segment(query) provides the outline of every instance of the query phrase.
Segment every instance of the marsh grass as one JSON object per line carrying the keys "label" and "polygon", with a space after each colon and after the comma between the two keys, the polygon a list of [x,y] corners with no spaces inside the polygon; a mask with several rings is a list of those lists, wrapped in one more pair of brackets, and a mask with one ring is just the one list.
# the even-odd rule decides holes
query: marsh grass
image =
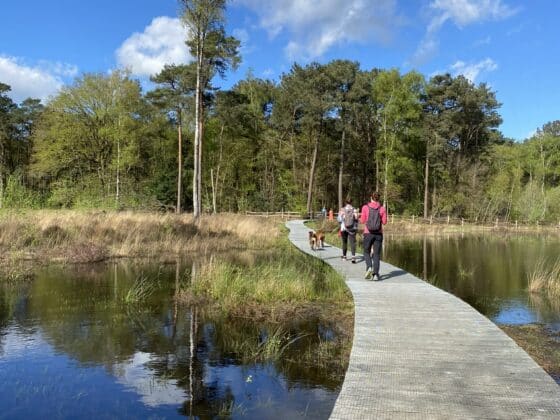
{"label": "marsh grass", "polygon": [[17,285],[31,281],[34,277],[34,273],[31,267],[20,262],[12,260],[7,260],[4,264],[0,264],[0,282],[9,285]]}
{"label": "marsh grass", "polygon": [[326,303],[333,302],[351,305],[351,299],[344,283],[338,274],[329,268],[321,261],[303,254],[285,243],[281,243],[278,251],[249,265],[243,264],[242,259],[234,263],[214,258],[202,264],[188,286],[179,293],[178,299],[189,303],[199,299],[219,302],[220,308],[227,312],[234,312],[238,315],[256,315],[250,311],[256,308],[269,312],[286,311],[295,306],[316,302]]}
{"label": "marsh grass", "polygon": [[528,273],[528,289],[530,293],[544,293],[550,297],[555,299],[560,298],[560,259],[557,259],[554,263],[550,264],[542,258],[536,264],[533,270]]}
{"label": "marsh grass", "polygon": [[278,221],[235,214],[203,215],[197,223],[191,214],[178,215],[166,213],[118,212],[93,211],[48,210],[31,210],[22,212],[0,211],[0,258],[14,258],[38,261],[51,261],[77,263],[94,262],[116,257],[138,257],[159,258],[163,260],[173,260],[178,256],[194,252],[204,255],[225,250],[251,248],[264,248],[273,246],[281,234]]}
{"label": "marsh grass", "polygon": [[143,301],[150,296],[151,296],[156,289],[158,280],[157,277],[155,280],[141,274],[136,279],[125,295],[124,298],[124,302],[128,304],[139,303]]}

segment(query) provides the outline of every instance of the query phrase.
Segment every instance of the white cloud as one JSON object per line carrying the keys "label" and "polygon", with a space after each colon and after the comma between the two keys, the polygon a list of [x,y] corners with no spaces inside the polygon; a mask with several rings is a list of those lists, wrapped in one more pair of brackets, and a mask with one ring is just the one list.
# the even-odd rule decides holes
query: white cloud
{"label": "white cloud", "polygon": [[424,37],[421,41],[411,61],[415,64],[421,64],[426,61],[434,55],[439,44],[437,37],[440,29],[447,21],[451,21],[457,26],[462,28],[471,24],[480,23],[486,21],[493,21],[505,19],[518,12],[514,9],[503,3],[502,0],[433,0],[429,5],[429,9],[432,17],[426,29],[426,33]]}
{"label": "white cloud", "polygon": [[456,76],[460,74],[469,80],[474,83],[478,77],[481,73],[494,71],[499,67],[491,58],[487,58],[477,63],[468,64],[462,61],[458,61],[450,66],[451,73]]}
{"label": "white cloud", "polygon": [[187,32],[179,19],[162,16],[153,19],[149,26],[146,27],[142,33],[134,33],[127,39],[123,43],[116,52],[117,61],[119,65],[130,69],[133,74],[139,76],[149,76],[157,73],[162,69],[165,64],[181,64],[189,62],[192,58],[185,43],[186,36]]}
{"label": "white cloud", "polygon": [[396,26],[400,25],[400,19],[396,13],[396,0],[270,0],[265,2],[261,0],[236,0],[237,4],[244,5],[257,13],[260,18],[260,25],[268,32],[271,37],[275,37],[284,31],[288,32],[291,39],[285,47],[285,52],[291,60],[312,59],[320,56],[334,46],[351,42],[364,42],[373,39],[386,44],[391,40],[393,32]]}
{"label": "white cloud", "polygon": [[11,91],[8,93],[14,101],[19,102],[29,97],[45,100],[50,96],[56,93],[64,84],[64,78],[77,76],[78,68],[71,64],[55,62],[41,61],[36,65],[30,65],[26,63],[20,58],[0,55],[0,82],[7,84],[11,87]]}
{"label": "white cloud", "polygon": [[452,20],[457,26],[462,27],[487,20],[501,20],[511,16],[517,11],[502,3],[502,0],[433,0],[429,7],[435,11],[436,15],[435,19],[443,24],[448,19]]}
{"label": "white cloud", "polygon": [[232,35],[240,41],[240,53],[242,57],[252,52],[254,48],[249,42],[250,38],[249,34],[247,30],[242,28],[237,28],[232,30]]}

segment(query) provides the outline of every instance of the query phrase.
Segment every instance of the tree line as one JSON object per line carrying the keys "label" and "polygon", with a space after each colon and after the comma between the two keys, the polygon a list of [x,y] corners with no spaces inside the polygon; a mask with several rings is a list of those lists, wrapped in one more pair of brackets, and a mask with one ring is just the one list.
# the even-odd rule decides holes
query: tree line
{"label": "tree line", "polygon": [[183,0],[182,18],[188,31],[188,44],[195,61],[185,65],[169,64],[151,78],[155,88],[144,93],[138,80],[125,71],[115,71],[110,74],[83,74],[44,104],[33,98],[16,105],[8,96],[9,86],[0,83],[0,207],[26,207],[162,208],[193,211],[196,217],[202,212],[287,210],[309,212],[325,206],[335,208],[348,196],[358,205],[366,200],[373,189],[379,191],[390,213],[430,216],[449,215],[480,220],[506,219],[557,221],[560,217],[560,121],[549,122],[522,144],[503,137],[498,128],[502,121],[495,93],[484,83],[476,85],[462,76],[437,75],[428,79],[414,71],[402,74],[396,69],[361,69],[359,62],[338,59],[327,63],[295,64],[276,81],[261,79],[250,73],[228,90],[219,90],[213,83],[239,64],[238,41],[224,32],[225,1],[211,1],[213,8],[204,8],[205,0]]}

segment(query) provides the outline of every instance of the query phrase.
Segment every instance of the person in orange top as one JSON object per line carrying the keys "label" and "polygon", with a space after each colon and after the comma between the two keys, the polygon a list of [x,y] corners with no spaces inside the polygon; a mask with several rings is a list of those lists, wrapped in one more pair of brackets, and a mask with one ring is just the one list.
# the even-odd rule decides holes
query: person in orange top
{"label": "person in orange top", "polygon": [[[365,279],[369,279],[373,278],[374,281],[381,279],[379,275],[380,255],[383,238],[383,231],[382,226],[387,223],[387,214],[385,209],[379,202],[380,196],[378,192],[373,192],[370,198],[370,202],[365,204],[361,209],[360,222],[364,224],[364,234],[363,238],[364,258],[366,265]],[[373,256],[370,254],[373,248]]]}

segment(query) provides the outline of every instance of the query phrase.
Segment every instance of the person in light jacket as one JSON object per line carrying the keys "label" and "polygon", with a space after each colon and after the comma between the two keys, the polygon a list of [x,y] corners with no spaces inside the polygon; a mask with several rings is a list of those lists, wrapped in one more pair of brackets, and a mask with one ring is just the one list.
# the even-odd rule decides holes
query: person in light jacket
{"label": "person in light jacket", "polygon": [[345,206],[340,209],[338,214],[337,219],[340,224],[340,234],[342,241],[342,259],[346,261],[347,257],[348,242],[349,242],[352,256],[352,263],[356,263],[356,259],[355,255],[356,249],[356,236],[358,224],[358,219],[357,210],[352,205],[352,200],[348,197],[345,201]]}

